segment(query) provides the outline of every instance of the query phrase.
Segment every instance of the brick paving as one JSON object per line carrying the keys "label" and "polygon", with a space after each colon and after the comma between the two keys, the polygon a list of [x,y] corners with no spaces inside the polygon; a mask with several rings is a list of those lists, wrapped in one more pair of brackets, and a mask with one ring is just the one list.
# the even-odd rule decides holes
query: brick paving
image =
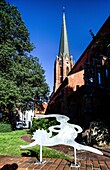
{"label": "brick paving", "polygon": [[59,159],[53,158],[42,158],[47,162],[43,164],[36,164],[34,163],[38,160],[37,159],[36,157],[24,157],[0,156],[0,170],[14,170],[17,168],[5,168],[4,165],[8,164],[13,165],[11,164],[16,163],[18,166],[17,170],[110,170],[110,151],[109,151],[106,149],[105,151],[103,150],[104,155],[98,155],[90,152],[82,151],[78,151],[77,154],[77,162],[80,163],[80,167],[71,167],[71,164],[72,160]]}

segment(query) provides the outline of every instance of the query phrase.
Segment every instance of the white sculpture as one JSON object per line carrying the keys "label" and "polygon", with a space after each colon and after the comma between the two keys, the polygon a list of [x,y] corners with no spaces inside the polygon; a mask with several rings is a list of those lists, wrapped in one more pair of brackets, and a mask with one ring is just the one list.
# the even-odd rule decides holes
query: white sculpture
{"label": "white sculpture", "polygon": [[[24,149],[30,147],[37,145],[37,144],[40,145],[40,163],[45,163],[42,160],[42,146],[52,146],[61,144],[70,146],[74,147],[74,166],[73,164],[71,165],[76,167],[80,166],[76,163],[76,149],[79,150],[84,150],[92,152],[98,154],[103,155],[103,153],[97,149],[96,149],[92,147],[83,145],[76,142],[75,139],[77,137],[78,133],[80,133],[82,132],[82,128],[81,127],[77,125],[71,124],[67,122],[70,119],[67,116],[63,115],[55,114],[53,114],[49,115],[38,115],[34,118],[43,118],[56,117],[56,119],[59,123],[60,121],[60,125],[57,125],[49,127],[49,133],[43,129],[41,130],[36,130],[33,135],[33,139],[36,140],[28,145],[24,146],[19,146]],[[52,137],[52,132],[57,132],[58,134],[56,136]]]}

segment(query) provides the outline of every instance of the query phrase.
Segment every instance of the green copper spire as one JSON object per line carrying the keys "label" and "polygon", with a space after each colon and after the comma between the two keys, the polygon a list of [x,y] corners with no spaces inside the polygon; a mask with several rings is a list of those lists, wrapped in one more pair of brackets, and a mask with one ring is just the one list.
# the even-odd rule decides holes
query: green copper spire
{"label": "green copper spire", "polygon": [[59,51],[59,55],[63,55],[63,56],[67,55],[70,56],[69,48],[68,39],[66,25],[65,15],[65,11],[63,7],[63,17],[62,28],[61,33],[60,44]]}

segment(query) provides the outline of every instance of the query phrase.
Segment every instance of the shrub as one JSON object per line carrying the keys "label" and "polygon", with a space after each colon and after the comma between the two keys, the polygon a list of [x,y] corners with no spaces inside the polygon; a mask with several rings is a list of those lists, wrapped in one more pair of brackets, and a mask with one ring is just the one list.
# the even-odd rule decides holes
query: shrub
{"label": "shrub", "polygon": [[30,134],[31,132],[31,134],[35,131],[39,129],[43,129],[47,131],[48,133],[49,130],[47,129],[51,126],[53,126],[59,124],[55,118],[51,118],[47,119],[49,118],[44,118],[36,119],[34,118],[32,122],[32,126],[29,131]]}
{"label": "shrub", "polygon": [[12,130],[11,125],[8,123],[4,123],[0,122],[0,132],[11,132]]}

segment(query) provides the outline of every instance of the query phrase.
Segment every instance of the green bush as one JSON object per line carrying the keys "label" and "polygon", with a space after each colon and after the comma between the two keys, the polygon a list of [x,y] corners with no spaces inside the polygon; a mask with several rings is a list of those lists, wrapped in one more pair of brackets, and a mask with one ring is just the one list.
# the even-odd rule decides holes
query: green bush
{"label": "green bush", "polygon": [[11,125],[7,123],[4,123],[0,122],[0,132],[11,132],[12,130]]}
{"label": "green bush", "polygon": [[49,118],[44,118],[36,119],[34,118],[32,122],[32,127],[30,128],[29,133],[31,133],[31,134],[37,130],[39,129],[43,129],[47,131],[48,133],[49,130],[47,129],[51,126],[53,126],[59,124],[55,118],[51,118],[47,119]]}

